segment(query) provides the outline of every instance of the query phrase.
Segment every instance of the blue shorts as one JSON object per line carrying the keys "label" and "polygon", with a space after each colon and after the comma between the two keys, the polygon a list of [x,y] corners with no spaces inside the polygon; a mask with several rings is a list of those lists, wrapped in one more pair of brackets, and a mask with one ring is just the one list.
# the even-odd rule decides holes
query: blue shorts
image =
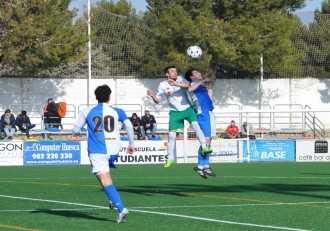
{"label": "blue shorts", "polygon": [[207,138],[211,138],[215,136],[216,134],[216,119],[214,113],[211,111],[205,111],[200,114],[197,115],[197,120],[200,127],[203,132],[204,136]]}

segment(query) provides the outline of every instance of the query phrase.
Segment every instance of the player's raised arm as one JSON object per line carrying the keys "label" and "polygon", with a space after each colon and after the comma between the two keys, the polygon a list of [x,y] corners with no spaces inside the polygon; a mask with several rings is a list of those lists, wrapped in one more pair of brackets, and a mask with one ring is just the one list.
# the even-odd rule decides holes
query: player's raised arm
{"label": "player's raised arm", "polygon": [[161,98],[157,97],[154,92],[150,89],[147,90],[147,95],[148,95],[152,98],[155,103],[159,104],[161,102]]}
{"label": "player's raised arm", "polygon": [[169,79],[168,81],[171,86],[176,86],[180,87],[187,88],[190,86],[189,83],[190,82],[182,82],[180,83],[172,79]]}
{"label": "player's raised arm", "polygon": [[208,78],[207,78],[197,81],[196,82],[194,85],[188,87],[188,91],[191,92],[195,91],[198,87],[199,86],[205,82],[209,82],[211,80]]}
{"label": "player's raised arm", "polygon": [[130,120],[128,119],[127,119],[123,122],[127,135],[128,135],[129,143],[127,150],[127,153],[132,154],[133,154],[135,149],[134,148],[134,133],[133,126]]}

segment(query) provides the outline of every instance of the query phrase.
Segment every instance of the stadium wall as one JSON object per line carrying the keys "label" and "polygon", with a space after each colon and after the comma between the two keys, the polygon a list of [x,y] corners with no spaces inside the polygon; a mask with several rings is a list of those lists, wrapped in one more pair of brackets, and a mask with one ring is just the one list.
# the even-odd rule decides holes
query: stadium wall
{"label": "stadium wall", "polygon": [[[329,104],[330,100],[329,88],[330,84],[330,79],[323,79],[308,78],[304,79],[267,79],[262,82],[262,93],[259,95],[259,80],[245,79],[221,79],[217,80],[214,90],[214,103],[217,110],[225,110],[227,105],[237,105],[245,107],[257,106],[261,97],[261,104],[266,104],[272,107],[277,104],[298,104],[303,106],[308,105],[314,110],[330,110]],[[16,104],[32,104],[36,107],[41,108],[46,102],[47,98],[53,97],[55,101],[65,101],[76,106],[87,104],[87,79],[37,78],[0,78],[0,111],[4,111],[9,105]],[[146,93],[148,88],[156,91],[159,82],[164,80],[164,78],[147,79],[92,79],[89,83],[90,95],[89,104],[97,104],[94,95],[94,90],[98,85],[107,84],[111,87],[113,91],[110,104],[140,104],[142,109],[141,112],[147,107],[157,115],[156,111],[168,109],[165,101],[159,105],[155,105],[151,99]],[[325,116],[324,123],[330,125],[329,116]],[[39,111],[35,107],[33,111]],[[27,111],[31,111],[30,107]]]}

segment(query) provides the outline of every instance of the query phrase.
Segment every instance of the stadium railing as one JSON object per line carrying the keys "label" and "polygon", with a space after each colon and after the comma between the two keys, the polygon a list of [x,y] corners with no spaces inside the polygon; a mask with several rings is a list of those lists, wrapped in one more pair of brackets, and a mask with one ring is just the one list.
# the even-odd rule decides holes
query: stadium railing
{"label": "stadium railing", "polygon": [[[323,117],[329,118],[330,111],[324,110],[301,109],[300,105],[296,105],[294,109],[284,109],[290,107],[290,105],[280,105],[269,109],[269,105],[263,105],[267,109],[260,110],[256,109],[256,105],[249,107],[240,107],[236,104],[221,110],[217,108],[214,112],[218,120],[217,123],[217,137],[221,138],[226,128],[232,119],[236,120],[236,124],[240,127],[241,124],[246,121],[254,126],[255,134],[262,138],[280,138],[280,135],[290,137],[312,137],[316,126],[313,126],[313,119],[317,113],[323,113]],[[31,119],[31,122],[37,124],[37,127],[31,131],[32,135],[44,134],[71,135],[71,129],[79,112],[88,105],[80,105],[76,108],[74,104],[69,104],[67,108],[67,116],[62,119],[62,124],[67,127],[58,131],[48,131],[43,128],[43,114],[40,105],[18,104],[13,104],[6,107],[4,105],[0,105],[3,115],[5,108],[11,108],[15,116],[16,117],[22,110],[26,110]],[[168,109],[154,110],[156,109],[150,109],[155,117],[157,122],[157,135],[164,137],[167,136],[168,130],[168,125],[169,113]],[[139,104],[129,104],[125,105],[120,105],[121,108],[126,108],[127,113],[139,111],[141,116],[143,107]],[[323,123],[318,119],[319,123],[324,131],[328,127],[327,123]],[[194,138],[194,132],[187,129],[188,138]],[[178,137],[184,137],[184,130],[178,131]],[[305,117],[307,114],[313,116],[313,118],[307,121]],[[305,124],[308,122],[308,126]],[[326,136],[324,132],[324,137]]]}

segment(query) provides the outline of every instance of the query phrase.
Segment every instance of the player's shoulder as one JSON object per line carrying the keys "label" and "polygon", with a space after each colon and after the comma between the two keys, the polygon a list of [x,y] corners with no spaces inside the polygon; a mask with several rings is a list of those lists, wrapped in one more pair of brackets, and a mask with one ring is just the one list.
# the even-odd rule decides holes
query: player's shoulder
{"label": "player's shoulder", "polygon": [[167,85],[168,85],[168,81],[166,80],[163,81],[159,83],[159,87],[163,87]]}
{"label": "player's shoulder", "polygon": [[81,113],[86,115],[90,113],[92,111],[90,110],[94,110],[92,109],[98,106],[96,105],[92,106],[90,106],[83,109],[82,109]]}
{"label": "player's shoulder", "polygon": [[159,94],[166,90],[170,86],[167,80],[160,82],[157,90],[157,94]]}
{"label": "player's shoulder", "polygon": [[124,112],[124,110],[118,107],[110,106],[109,104],[109,108],[110,108],[115,111],[115,112],[120,113]]}
{"label": "player's shoulder", "polygon": [[180,82],[189,82],[182,76],[177,76],[177,80],[175,81]]}
{"label": "player's shoulder", "polygon": [[115,112],[119,117],[123,118],[127,117],[127,116],[124,110],[118,107],[111,106],[109,105],[110,110],[112,110],[114,114]]}

